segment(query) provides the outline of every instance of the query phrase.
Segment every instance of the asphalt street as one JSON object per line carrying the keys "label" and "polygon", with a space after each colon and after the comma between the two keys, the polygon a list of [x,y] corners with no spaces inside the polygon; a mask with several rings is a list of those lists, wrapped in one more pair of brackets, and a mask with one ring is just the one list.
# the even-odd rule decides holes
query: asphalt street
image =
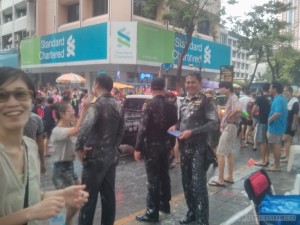
{"label": "asphalt street", "polygon": [[[235,213],[245,208],[250,204],[244,189],[244,179],[259,168],[255,166],[248,166],[249,159],[259,160],[259,151],[253,151],[251,145],[247,148],[241,148],[236,144],[235,151],[235,163],[234,184],[228,184],[226,188],[220,187],[214,187],[208,186],[209,194],[210,225],[218,225],[230,217]],[[146,174],[143,162],[135,162],[132,155],[121,157],[117,167],[116,184],[116,190],[117,208],[115,225],[127,225],[144,224],[135,220],[135,216],[143,213],[145,209],[146,189]],[[179,219],[185,215],[186,211],[186,207],[182,190],[180,165],[170,170],[172,186],[171,214],[167,215],[161,214],[159,224],[178,224]],[[270,172],[268,173],[275,188],[276,193],[282,194],[292,189],[296,174],[300,172],[300,157],[298,157],[291,173],[286,172],[286,164],[282,164],[282,172]],[[41,186],[42,190],[53,190],[52,177],[52,169],[53,161],[50,156],[47,160],[47,173],[41,177]],[[95,216],[94,224],[100,224],[101,210],[101,204],[99,199]],[[244,221],[240,220],[234,224],[254,224],[254,221]],[[80,176],[81,170],[80,163],[76,161],[76,171]],[[211,168],[208,172],[208,178],[215,175],[216,171]],[[77,224],[77,216],[75,216],[72,224]],[[44,225],[48,224],[47,221],[43,221],[39,224]]]}

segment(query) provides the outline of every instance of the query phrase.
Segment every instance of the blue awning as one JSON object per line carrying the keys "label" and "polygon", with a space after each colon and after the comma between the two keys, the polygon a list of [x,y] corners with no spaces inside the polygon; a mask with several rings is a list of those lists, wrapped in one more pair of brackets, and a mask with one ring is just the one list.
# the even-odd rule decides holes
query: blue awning
{"label": "blue awning", "polygon": [[1,67],[5,66],[16,67],[14,68],[19,68],[18,58],[18,54],[17,51],[3,51],[1,52],[0,53],[0,65]]}

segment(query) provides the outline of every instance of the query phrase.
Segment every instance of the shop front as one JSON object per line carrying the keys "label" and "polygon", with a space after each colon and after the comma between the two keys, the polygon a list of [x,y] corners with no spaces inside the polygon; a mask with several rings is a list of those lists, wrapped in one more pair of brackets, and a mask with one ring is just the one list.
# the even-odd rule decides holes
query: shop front
{"label": "shop front", "polygon": [[[144,87],[149,85],[154,77],[159,76],[164,76],[167,82],[168,88],[172,89],[176,83],[176,72],[178,55],[184,46],[184,36],[169,30],[138,22],[108,22],[43,36],[21,41],[21,68],[27,72],[34,74],[40,77],[39,81],[42,86],[48,79],[53,81],[55,77],[65,73],[73,72],[84,76],[87,80],[86,87],[90,87],[95,77],[100,70],[104,70],[108,74],[116,81],[126,83],[131,83],[135,85]],[[208,78],[212,80],[219,75],[220,66],[230,64],[230,47],[216,43],[197,38],[193,38],[192,42],[186,55],[183,62],[183,75],[187,74],[189,71],[201,69],[203,79]],[[166,70],[162,69],[162,64],[173,64],[172,69]]]}

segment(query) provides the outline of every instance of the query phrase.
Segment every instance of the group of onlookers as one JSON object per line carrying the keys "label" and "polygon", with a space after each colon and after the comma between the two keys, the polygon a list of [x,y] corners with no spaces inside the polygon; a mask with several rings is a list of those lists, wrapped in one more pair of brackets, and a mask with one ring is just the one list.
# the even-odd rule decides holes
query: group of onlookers
{"label": "group of onlookers", "polygon": [[[116,168],[119,158],[118,150],[124,130],[124,114],[118,90],[113,90],[113,79],[105,74],[97,75],[92,87],[92,94],[86,97],[86,93],[80,93],[76,90],[67,92],[60,96],[54,87],[53,92],[36,92],[32,82],[24,72],[16,69],[3,67],[0,71],[0,194],[3,203],[0,207],[0,224],[38,224],[38,220],[50,218],[58,214],[62,209],[66,208],[66,224],[70,224],[73,217],[80,207],[78,224],[92,225],[99,193],[101,194],[102,215],[100,224],[109,225],[114,224],[116,209],[115,188]],[[147,177],[147,208],[144,214],[138,215],[136,219],[143,222],[159,222],[159,211],[170,214],[171,186],[169,171],[169,157],[174,146],[178,146],[180,153],[180,161],[182,176],[182,183],[188,212],[178,223],[188,224],[194,221],[198,224],[208,225],[209,218],[208,195],[206,173],[211,163],[218,164],[218,173],[216,177],[211,178],[208,185],[226,187],[226,183],[233,183],[234,154],[233,149],[238,134],[240,118],[244,117],[242,124],[245,126],[245,136],[242,144],[247,144],[248,140],[247,126],[250,126],[249,119],[257,119],[257,124],[254,130],[254,140],[261,150],[261,161],[255,165],[264,166],[271,171],[280,171],[281,144],[283,139],[287,157],[281,161],[286,163],[292,138],[298,128],[299,101],[292,97],[292,89],[288,86],[284,87],[278,82],[263,85],[263,94],[255,99],[243,98],[239,100],[234,92],[232,84],[227,82],[220,82],[219,87],[220,93],[227,96],[227,101],[222,119],[218,121],[217,107],[213,97],[214,93],[209,91],[203,92],[201,85],[201,75],[195,71],[185,78],[185,90],[187,94],[182,100],[178,110],[173,97],[164,92],[165,83],[163,78],[154,78],[151,84],[153,98],[144,102],[135,148],[134,156],[136,160],[144,159]],[[44,154],[48,154],[49,139],[54,151],[53,156],[54,160],[53,183],[58,190],[49,192],[40,192],[40,172],[45,173]],[[75,175],[73,162],[77,156],[82,163],[83,168],[81,180]],[[268,145],[274,150],[274,164],[269,166]],[[43,94],[47,93],[46,105],[43,104]],[[211,136],[217,136],[219,129],[221,134],[219,140]],[[38,98],[33,108],[33,99]],[[212,153],[215,148],[217,157]],[[223,173],[227,166],[227,174]],[[78,96],[83,95],[82,100]],[[254,103],[250,107],[249,102]]]}
{"label": "group of onlookers", "polygon": [[[233,183],[233,173],[234,155],[232,154],[234,147],[234,142],[238,139],[237,135],[240,136],[241,148],[247,147],[249,143],[253,144],[253,150],[256,151],[256,144],[260,151],[260,160],[255,163],[256,166],[264,167],[269,171],[281,171],[280,162],[285,164],[288,160],[289,152],[293,137],[296,133],[299,126],[299,102],[297,97],[293,97],[293,90],[289,85],[284,86],[276,81],[270,84],[266,83],[262,86],[262,95],[252,95],[247,88],[244,92],[244,96],[239,99],[234,93],[230,86],[225,87],[220,82],[220,92],[226,95],[228,100],[225,108],[225,112],[220,124],[221,134],[216,152],[218,157],[218,176],[211,178],[208,185],[226,187],[226,183]],[[274,157],[274,162],[270,163],[269,151],[273,149]],[[226,158],[227,166],[227,175],[224,177],[224,158]],[[250,139],[252,133],[253,140]]]}

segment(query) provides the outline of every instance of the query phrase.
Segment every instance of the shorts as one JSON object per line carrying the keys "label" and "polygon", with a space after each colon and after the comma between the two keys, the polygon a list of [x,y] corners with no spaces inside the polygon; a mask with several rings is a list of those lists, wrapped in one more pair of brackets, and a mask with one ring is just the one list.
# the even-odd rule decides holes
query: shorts
{"label": "shorts", "polygon": [[61,189],[74,185],[78,179],[74,171],[74,168],[73,161],[60,161],[54,163],[54,167],[52,180],[54,185],[56,189]]}
{"label": "shorts", "polygon": [[54,126],[44,125],[44,133],[43,133],[45,138],[50,138],[53,128],[54,130],[55,124]]}
{"label": "shorts", "polygon": [[255,142],[260,143],[268,143],[267,132],[268,125],[266,124],[262,124],[258,123],[256,127],[256,129]]}
{"label": "shorts", "polygon": [[217,154],[225,157],[233,151],[233,149],[234,143],[237,137],[237,126],[234,124],[227,124],[221,135],[219,142],[219,144],[217,150]]}
{"label": "shorts", "polygon": [[287,135],[291,135],[289,136],[294,137],[295,135],[295,130],[294,132],[291,128],[291,125],[288,125],[286,128],[285,134]]}
{"label": "shorts", "polygon": [[282,135],[273,134],[268,131],[267,133],[268,143],[273,144],[281,144],[282,139]]}

